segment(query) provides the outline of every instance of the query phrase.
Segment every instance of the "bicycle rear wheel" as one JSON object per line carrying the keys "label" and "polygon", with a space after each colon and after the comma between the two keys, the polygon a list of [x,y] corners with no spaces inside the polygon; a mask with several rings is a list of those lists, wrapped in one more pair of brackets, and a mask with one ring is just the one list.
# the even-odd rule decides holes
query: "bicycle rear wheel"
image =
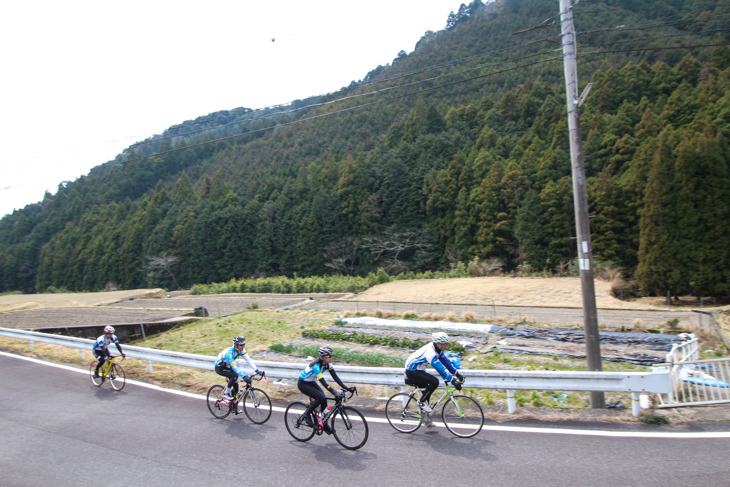
{"label": "bicycle rear wheel", "polygon": [[222,419],[228,416],[231,411],[230,403],[223,398],[224,387],[221,385],[214,385],[209,388],[207,395],[207,402],[208,408],[212,415],[218,419]]}
{"label": "bicycle rear wheel", "polygon": [[474,436],[480,432],[484,423],[484,417],[482,409],[478,403],[473,399],[469,397],[461,395],[453,395],[444,405],[442,412],[442,418],[445,425],[450,432],[457,436],[466,438]]}
{"label": "bicycle rear wheel", "polygon": [[100,373],[98,377],[94,377],[94,374],[99,361],[95,360],[91,362],[89,370],[90,374],[91,382],[92,382],[94,386],[99,387],[103,384],[103,378]]}
{"label": "bicycle rear wheel", "polygon": [[263,424],[270,418],[272,410],[271,402],[266,392],[257,388],[249,387],[244,395],[243,400],[244,410],[246,415],[251,422],[257,424]]}
{"label": "bicycle rear wheel", "polygon": [[416,431],[421,426],[422,422],[421,414],[416,399],[405,393],[397,393],[388,400],[385,410],[387,419],[391,426],[400,432],[409,433]]}
{"label": "bicycle rear wheel", "polygon": [[124,371],[122,367],[118,364],[114,363],[109,373],[109,377],[110,383],[113,389],[117,391],[121,391],[124,387],[126,383],[126,376]]}
{"label": "bicycle rear wheel", "polygon": [[307,408],[305,404],[301,402],[292,402],[287,408],[285,412],[285,423],[287,430],[292,437],[298,441],[306,442],[314,436],[315,432],[314,428],[307,425],[303,416]]}
{"label": "bicycle rear wheel", "polygon": [[345,406],[336,411],[329,423],[336,440],[347,449],[353,450],[361,448],[366,442],[368,438],[369,430],[367,422],[362,414],[357,409],[347,406]]}

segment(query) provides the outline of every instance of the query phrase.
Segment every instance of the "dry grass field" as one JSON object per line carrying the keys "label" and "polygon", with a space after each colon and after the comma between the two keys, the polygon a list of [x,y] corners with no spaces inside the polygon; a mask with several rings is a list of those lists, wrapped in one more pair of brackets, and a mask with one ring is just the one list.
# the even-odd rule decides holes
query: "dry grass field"
{"label": "dry grass field", "polygon": [[162,289],[139,289],[132,290],[86,293],[64,293],[42,294],[15,294],[0,296],[0,313],[45,308],[60,308],[102,306],[131,298],[154,297],[162,297],[164,292]]}
{"label": "dry grass field", "polygon": [[[399,280],[379,285],[359,294],[358,301],[381,301],[435,303],[450,303],[513,306],[582,307],[581,280],[576,277],[535,278],[527,277],[476,277],[470,278],[416,280]],[[0,296],[0,313],[33,309],[101,306],[132,298],[163,298],[166,292],[161,289],[138,289],[134,290],[87,293],[68,293]],[[664,310],[698,306],[697,300],[692,297],[684,297],[668,306],[664,297],[654,297],[623,301],[611,295],[611,282],[595,279],[596,300],[598,308],[615,309],[657,309]],[[711,308],[706,300],[703,308]]]}
{"label": "dry grass field", "polygon": [[[582,307],[582,298],[580,278],[574,277],[537,278],[523,277],[476,277],[471,278],[394,281],[376,286],[360,294],[358,299],[362,301],[381,301],[477,304],[512,306]],[[598,308],[617,309],[668,309],[665,297],[652,297],[629,301],[623,301],[611,295],[611,282],[596,279],[594,284]],[[697,299],[690,297],[686,297],[672,304],[672,310],[679,306],[697,306]]]}

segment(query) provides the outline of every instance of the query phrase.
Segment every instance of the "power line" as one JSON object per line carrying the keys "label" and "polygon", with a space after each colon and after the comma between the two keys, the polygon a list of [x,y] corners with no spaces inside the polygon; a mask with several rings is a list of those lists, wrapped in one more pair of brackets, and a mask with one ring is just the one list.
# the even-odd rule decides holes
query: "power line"
{"label": "power line", "polygon": [[456,81],[437,86],[378,100],[359,105],[353,107],[349,107],[288,122],[247,132],[243,134],[238,134],[176,148],[146,156],[126,160],[125,162],[135,162],[153,156],[162,156],[171,153],[215,143],[221,142],[273,129],[302,123],[325,117],[331,116],[365,107],[388,102],[405,97],[417,95],[463,83],[469,82],[507,72],[543,63],[562,59],[563,55],[558,55],[550,58],[521,65],[486,74],[473,77],[468,79]]}
{"label": "power line", "polygon": [[[536,55],[516,58],[499,63],[488,64],[455,73],[451,73],[418,81],[385,88],[365,93],[349,95],[325,102],[309,104],[305,106],[270,113],[266,113],[247,119],[239,119],[229,123],[193,130],[188,130],[183,133],[161,136],[137,142],[133,146],[140,147],[147,144],[160,142],[178,137],[185,137],[210,131],[248,124],[250,125],[268,118],[289,115],[307,109],[338,103],[352,99],[376,94],[420,83],[458,75],[471,71],[510,62],[516,62]],[[433,65],[365,83],[360,83],[357,88],[370,86],[400,79],[417,74],[456,65],[468,63],[476,60],[520,50],[536,44],[548,41],[555,35],[514,45],[477,55],[470,56],[449,62]],[[211,119],[170,127],[164,131],[174,128],[187,128],[211,123]],[[291,106],[292,101],[286,104],[273,105],[253,110],[248,113],[273,109],[281,107]],[[0,163],[0,166],[25,162],[42,157],[50,157],[56,154],[50,154],[45,156],[38,156],[24,160]],[[104,145],[131,139],[136,139],[144,135],[137,135],[105,142]],[[35,168],[56,164],[55,160],[30,167]],[[0,174],[6,174],[29,169],[27,166],[23,168],[4,172]],[[492,40],[509,37],[505,35],[492,38]],[[84,148],[76,148],[65,152],[81,150]],[[152,132],[146,135],[154,135]]]}
{"label": "power line", "polygon": [[708,47],[725,46],[730,45],[730,42],[726,43],[717,43],[700,45],[686,46],[662,47],[651,47],[630,49],[614,50],[595,51],[589,52],[582,52],[578,55],[582,56],[586,55],[603,54],[613,53],[632,52],[646,51],[661,50],[670,50],[687,49]]}
{"label": "power line", "polygon": [[[349,95],[325,102],[312,104],[288,110],[262,114],[249,119],[240,119],[233,122],[172,135],[158,137],[138,142],[134,145],[139,147],[145,144],[159,142],[177,137],[186,137],[190,135],[237,125],[252,124],[270,117],[289,115],[306,109],[329,105],[427,82],[463,74],[470,71],[491,67],[510,62],[514,62],[543,54],[551,51],[544,52],[496,63],[482,65],[455,73],[451,73],[359,94]],[[360,84],[357,88],[361,88],[400,79],[429,71],[471,62],[483,58],[517,51],[538,43],[550,42],[553,36],[549,36],[499,49],[479,55],[469,56],[453,61],[437,64]],[[701,16],[694,19],[676,19],[676,17],[666,17],[669,21],[641,24],[631,24],[576,33],[585,36],[600,32],[637,30],[677,25],[683,23],[704,23],[727,19],[730,15]],[[584,46],[596,46],[672,37],[678,37],[725,31],[723,28],[687,34],[682,34],[615,41],[611,43],[584,44]],[[585,55],[653,50],[684,49],[696,47],[711,47],[708,45],[679,46],[660,48],[647,48],[586,52],[580,54]],[[249,113],[291,106],[292,102],[283,104],[273,105],[253,110]],[[548,27],[554,25],[556,16],[544,20],[538,27]],[[430,54],[454,48],[454,44],[430,51],[422,51],[422,54]],[[204,120],[200,122],[177,126],[181,128],[187,128],[212,122],[210,120]],[[145,135],[137,135],[109,141],[103,144],[108,144],[141,137]],[[5,163],[0,163],[0,166],[37,159],[49,155]],[[508,35],[490,37],[492,41],[510,37]],[[33,166],[32,168],[42,167],[56,162],[51,162]],[[84,148],[66,150],[66,152],[81,150]],[[11,170],[0,174],[16,172]],[[534,30],[530,28],[521,32]]]}
{"label": "power line", "polygon": [[681,34],[677,34],[658,36],[647,37],[628,39],[624,39],[615,41],[600,43],[581,43],[580,45],[581,47],[592,46],[597,46],[610,45],[622,43],[626,43],[671,38],[693,36],[704,33],[730,32],[730,28],[724,28],[720,29],[715,29],[693,33]]}
{"label": "power line", "polygon": [[[481,65],[454,73],[450,73],[420,80],[380,89],[368,92],[344,96],[336,99],[318,103],[313,103],[305,106],[263,115],[246,120],[240,120],[207,128],[188,131],[184,133],[158,137],[153,139],[140,142],[137,146],[158,142],[176,137],[187,136],[213,130],[239,125],[245,123],[253,123],[267,118],[292,114],[307,109],[317,108],[367,96],[378,94],[426,82],[459,75],[476,70],[522,60],[556,51],[556,48],[538,53],[489,64]],[[461,62],[467,62],[477,59],[508,51],[504,49],[481,55],[471,57],[461,60],[409,72],[408,75],[457,64]],[[539,41],[520,44],[517,48],[546,40],[541,38]],[[388,81],[400,79],[406,76],[405,74],[400,76],[389,78]]]}
{"label": "power line", "polygon": [[730,18],[730,15],[720,15],[716,16],[709,16],[701,18],[689,19],[677,19],[670,22],[653,23],[645,24],[628,24],[585,31],[578,31],[577,34],[583,36],[600,32],[623,31],[645,30],[663,27],[672,26],[683,23],[704,23],[719,20],[726,20]]}

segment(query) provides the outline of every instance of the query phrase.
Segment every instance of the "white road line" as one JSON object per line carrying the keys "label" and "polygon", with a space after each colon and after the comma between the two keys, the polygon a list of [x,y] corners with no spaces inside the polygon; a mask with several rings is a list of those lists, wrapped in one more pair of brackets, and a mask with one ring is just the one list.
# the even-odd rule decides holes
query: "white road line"
{"label": "white road line", "polygon": [[[496,431],[520,433],[557,434],[585,436],[616,437],[682,439],[713,439],[730,438],[730,432],[638,432],[572,429],[562,428],[543,428],[529,427],[495,426],[487,425],[483,427],[483,431]],[[55,363],[0,351],[0,355],[15,358],[79,373],[88,374],[87,370],[67,365]],[[196,399],[206,400],[206,396],[187,392],[164,388],[153,384],[127,379],[126,382],[137,386]],[[366,417],[367,422],[380,423],[388,423],[387,418],[377,417]],[[285,408],[273,406],[272,411],[284,412]],[[434,422],[434,426],[443,427],[443,424]]]}

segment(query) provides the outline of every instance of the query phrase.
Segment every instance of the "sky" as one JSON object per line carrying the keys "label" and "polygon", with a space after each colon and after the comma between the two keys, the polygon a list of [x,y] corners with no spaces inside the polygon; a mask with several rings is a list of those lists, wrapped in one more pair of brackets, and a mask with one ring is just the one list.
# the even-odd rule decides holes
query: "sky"
{"label": "sky", "polygon": [[0,217],[42,199],[46,191],[55,194],[60,183],[74,180],[118,155],[125,148],[173,125],[210,113],[240,107],[256,109],[336,91],[364,77],[370,70],[393,61],[401,50],[411,53],[424,32],[443,30],[450,12],[456,12],[464,0],[374,0],[359,2],[344,0],[212,1],[156,0],[109,2],[78,0],[27,0],[2,3],[0,18]]}

